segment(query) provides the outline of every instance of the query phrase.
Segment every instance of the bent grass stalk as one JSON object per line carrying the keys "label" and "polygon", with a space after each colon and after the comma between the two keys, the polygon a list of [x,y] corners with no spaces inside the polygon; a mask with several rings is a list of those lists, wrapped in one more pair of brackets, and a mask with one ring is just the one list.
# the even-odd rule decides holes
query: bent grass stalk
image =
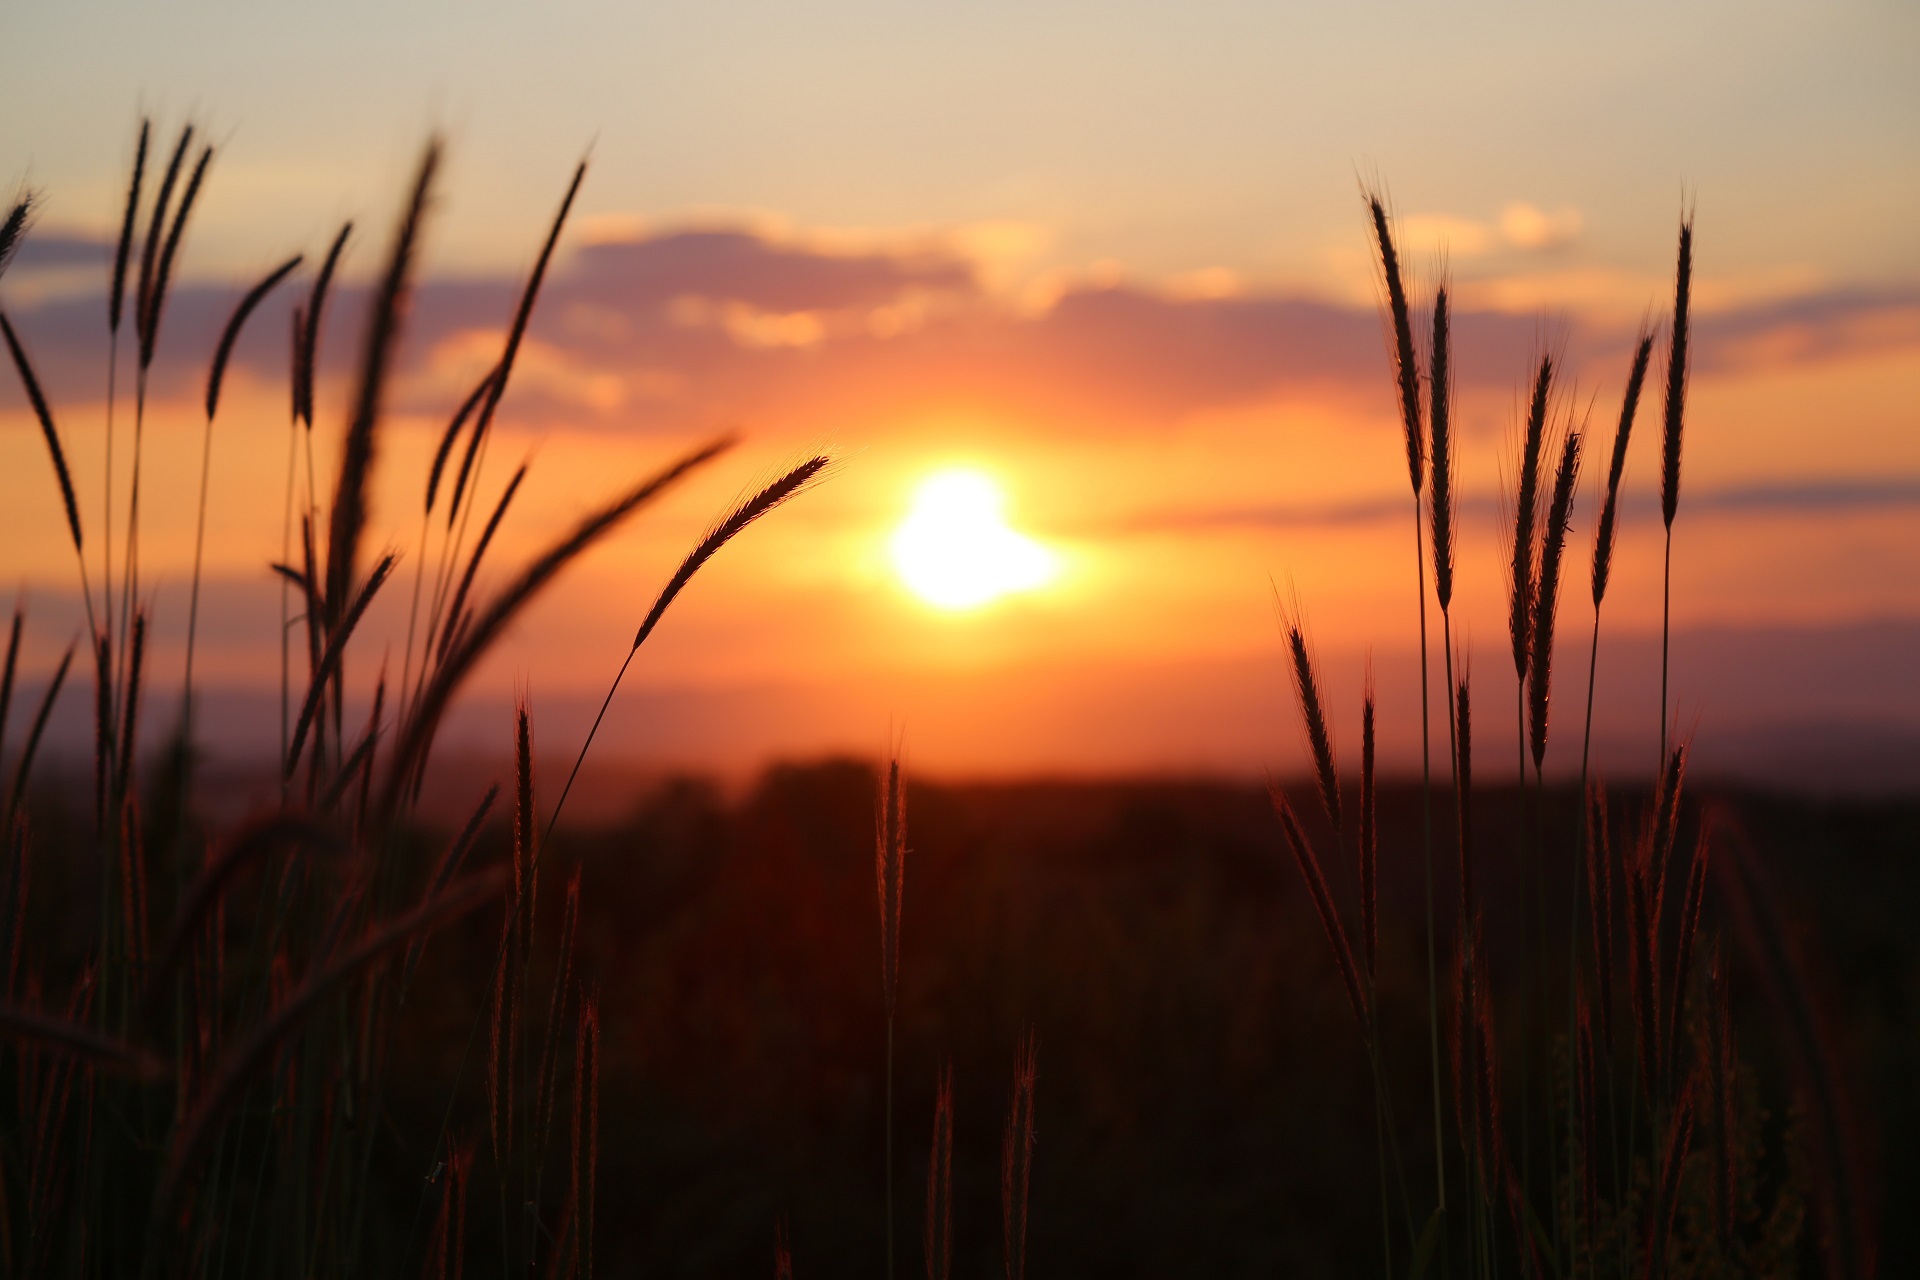
{"label": "bent grass stalk", "polygon": [[[613,698],[631,662],[667,610],[694,575],[718,551],[753,522],[816,482],[830,466],[830,459],[822,454],[803,462],[734,507],[703,536],[659,593],[640,625],[633,642],[606,695],[578,755],[546,827],[550,834]],[[707,460],[731,445],[731,439],[722,439],[689,459],[683,469]]]}
{"label": "bent grass stalk", "polygon": [[266,275],[245,294],[230,317],[217,346],[209,375],[197,511],[193,568],[191,578],[183,692],[182,732],[190,744],[192,737],[193,709],[193,674],[197,632],[198,605],[201,586],[210,477],[213,429],[226,368],[245,322],[267,294],[299,266],[303,258],[297,254]]}

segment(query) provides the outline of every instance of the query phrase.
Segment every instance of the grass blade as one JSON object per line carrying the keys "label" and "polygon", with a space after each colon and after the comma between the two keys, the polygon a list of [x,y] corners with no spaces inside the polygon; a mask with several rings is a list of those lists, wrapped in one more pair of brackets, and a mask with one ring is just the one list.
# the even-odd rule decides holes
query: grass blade
{"label": "grass blade", "polygon": [[116,249],[109,298],[109,326],[111,334],[117,335],[123,313],[127,270],[130,259],[132,241],[137,222],[139,199],[142,187],[151,131],[150,119],[142,118],[133,167],[128,187],[122,226]]}
{"label": "grass blade", "polygon": [[173,1222],[185,1175],[192,1169],[212,1135],[214,1126],[249,1078],[281,1042],[301,1025],[321,1000],[365,970],[387,952],[434,925],[468,913],[498,898],[502,879],[495,873],[479,873],[459,882],[404,915],[372,926],[361,940],[300,986],[236,1048],[230,1050],[179,1126],[167,1154],[165,1169],[154,1202],[154,1223]]}
{"label": "grass blade", "polygon": [[186,226],[213,155],[212,147],[204,147],[201,152],[173,220],[147,295],[143,329],[140,335],[140,364],[143,371],[151,366],[157,345],[157,339],[173,269]]}
{"label": "grass blade", "polygon": [[443,622],[438,658],[443,662],[457,636],[457,628],[462,618],[465,603],[481,561],[528,470],[528,465],[523,463],[517,470],[499,499],[472,553]]}
{"label": "grass blade", "polygon": [[297,389],[295,412],[310,430],[314,420],[314,392],[319,334],[326,301],[332,280],[353,228],[352,221],[343,224],[332,243],[311,291],[304,313],[305,322],[297,326],[295,385]]}
{"label": "grass blade", "polygon": [[290,778],[295,770],[305,740],[323,700],[330,681],[340,666],[347,643],[374,595],[387,579],[394,564],[394,557],[389,553],[375,568],[336,629],[329,635],[295,728],[284,770],[285,776]]}
{"label": "grass blade", "polygon": [[394,753],[381,809],[390,816],[399,802],[402,791],[426,755],[442,715],[480,657],[526,605],[548,585],[567,564],[680,479],[728,449],[734,441],[724,437],[697,448],[585,519],[532,563],[482,610],[425,685]]}
{"label": "grass blade", "polygon": [[162,180],[150,218],[144,243],[136,292],[134,318],[137,338],[143,351],[146,346],[148,321],[157,265],[173,192],[192,141],[194,130],[191,124],[183,128]]}
{"label": "grass blade", "polygon": [[67,676],[76,646],[69,644],[42,699],[17,765],[7,808],[7,821],[11,824],[24,797],[26,787],[39,744],[54,704]]}
{"label": "grass blade", "polygon": [[0,276],[4,273],[24,239],[38,198],[31,192],[27,192],[18,198],[4,220],[0,220]]}
{"label": "grass blade", "polygon": [[1527,674],[1529,685],[1529,744],[1537,775],[1542,766],[1547,740],[1553,637],[1565,541],[1570,525],[1572,501],[1580,463],[1582,436],[1578,430],[1570,430],[1564,435],[1541,552]]}
{"label": "grass blade", "polygon": [[223,332],[211,367],[206,398],[206,411],[209,421],[216,416],[218,400],[226,368],[244,323],[269,292],[297,268],[303,260],[302,255],[296,254],[256,283],[235,308]]}
{"label": "grass blade", "polygon": [[[49,406],[30,360],[5,312],[0,312],[0,333],[4,336],[14,364],[44,437],[57,478],[72,542],[77,554],[82,548],[82,530],[71,474]],[[91,592],[87,590],[87,604],[91,611]]]}
{"label": "grass blade", "polygon": [[[343,450],[330,519],[324,602],[329,624],[338,623],[356,576],[354,567],[367,516],[367,493],[376,459],[376,431],[385,382],[396,351],[419,239],[442,149],[436,137],[426,146],[380,285],[371,304],[358,388]],[[308,329],[317,329],[319,316],[312,310]]]}

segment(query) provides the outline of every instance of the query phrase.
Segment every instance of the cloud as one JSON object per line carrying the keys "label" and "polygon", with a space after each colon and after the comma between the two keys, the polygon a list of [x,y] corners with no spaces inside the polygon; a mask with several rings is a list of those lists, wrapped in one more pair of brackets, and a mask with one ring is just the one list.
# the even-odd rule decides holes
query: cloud
{"label": "cloud", "polygon": [[[1806,482],[1736,484],[1682,493],[1682,507],[1691,517],[1766,518],[1909,511],[1920,512],[1920,475],[1904,477],[1853,476]],[[1337,528],[1405,522],[1407,507],[1405,496],[1398,494],[1390,498],[1366,498],[1332,504],[1183,508],[1141,513],[1097,529],[1075,530],[1083,534],[1155,534],[1251,528]],[[1455,507],[1460,517],[1492,522],[1511,518],[1501,496],[1485,493],[1456,496]],[[1629,521],[1654,522],[1662,516],[1658,493],[1630,490],[1622,498],[1622,515]]]}
{"label": "cloud", "polygon": [[1505,243],[1517,249],[1537,250],[1563,247],[1576,239],[1584,221],[1578,210],[1569,206],[1564,206],[1550,213],[1524,202],[1508,204],[1502,211],[1498,223],[1499,233]]}
{"label": "cloud", "polygon": [[[601,235],[556,264],[534,316],[524,365],[509,394],[508,415],[603,430],[686,431],[729,420],[814,430],[857,416],[910,421],[935,404],[993,413],[1060,432],[1164,429],[1200,412],[1291,397],[1380,399],[1387,367],[1375,308],[1260,289],[1220,268],[1155,283],[1129,281],[1118,268],[1057,276],[1043,293],[1016,300],[990,288],[958,236],[814,238],[734,226]],[[1696,325],[1695,373],[1713,375],[1920,345],[1920,287],[1812,290],[1740,300],[1737,290]],[[1623,368],[1644,300],[1629,315],[1572,301],[1550,324],[1484,285],[1463,286],[1455,320],[1455,371],[1462,394],[1513,388],[1545,342],[1561,353],[1568,375],[1589,382]],[[424,280],[408,319],[395,407],[441,414],[487,365],[514,307],[520,281],[506,275]],[[85,294],[14,295],[15,317],[56,400],[97,396],[106,343],[97,283]],[[196,392],[221,326],[245,284],[184,282],[171,297],[153,391],[162,398]],[[288,313],[302,286],[272,298],[250,324],[235,360],[265,380],[285,378]],[[350,377],[365,293],[348,286],[329,305],[322,376]],[[1578,213],[1510,206],[1496,234],[1541,247],[1578,229]],[[36,252],[39,272],[106,252],[99,241],[53,235]],[[1032,235],[1015,227],[975,236],[1003,259],[1030,249]]]}
{"label": "cloud", "polygon": [[1530,252],[1559,249],[1574,243],[1584,224],[1579,209],[1564,205],[1550,212],[1527,202],[1511,202],[1504,207],[1496,218],[1489,220],[1436,212],[1414,214],[1397,219],[1396,238],[1403,250],[1417,254],[1442,254],[1461,259],[1481,257],[1503,249]]}

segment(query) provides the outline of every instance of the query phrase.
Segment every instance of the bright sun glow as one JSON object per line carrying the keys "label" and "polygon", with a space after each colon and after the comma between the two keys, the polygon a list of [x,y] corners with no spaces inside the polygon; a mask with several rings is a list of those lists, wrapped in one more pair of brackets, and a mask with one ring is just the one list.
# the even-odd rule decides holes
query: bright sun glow
{"label": "bright sun glow", "polygon": [[974,608],[1011,592],[1034,589],[1048,583],[1057,571],[1057,557],[1042,545],[1006,526],[1002,516],[1003,495],[993,481],[976,471],[942,471],[920,485],[908,516],[893,535],[892,552],[895,568],[912,592],[936,607],[952,610]]}

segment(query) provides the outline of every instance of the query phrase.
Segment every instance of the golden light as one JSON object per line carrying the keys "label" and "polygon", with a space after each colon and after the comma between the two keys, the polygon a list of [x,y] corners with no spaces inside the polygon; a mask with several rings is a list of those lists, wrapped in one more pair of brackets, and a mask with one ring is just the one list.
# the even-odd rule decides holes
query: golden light
{"label": "golden light", "polygon": [[1010,593],[1042,587],[1054,578],[1058,567],[1056,555],[1032,539],[1008,527],[1002,516],[1004,496],[993,480],[976,471],[950,470],[933,475],[916,491],[910,511],[893,536],[891,547],[895,569],[912,592],[934,607],[955,611],[977,607]]}

